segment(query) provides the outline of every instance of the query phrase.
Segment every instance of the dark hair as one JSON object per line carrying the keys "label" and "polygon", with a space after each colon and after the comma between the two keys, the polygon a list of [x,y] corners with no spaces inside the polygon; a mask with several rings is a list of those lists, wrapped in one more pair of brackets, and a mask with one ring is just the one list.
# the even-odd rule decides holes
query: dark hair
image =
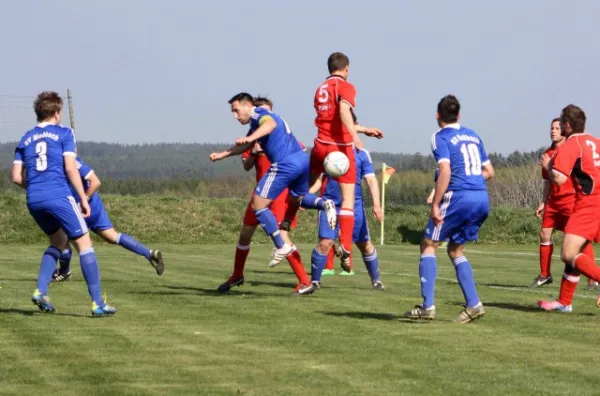
{"label": "dark hair", "polygon": [[350,63],[349,58],[344,54],[340,52],[335,52],[330,55],[327,62],[329,73],[331,74],[338,71],[341,71],[347,67]]}
{"label": "dark hair", "polygon": [[232,104],[237,101],[242,102],[249,101],[247,102],[254,103],[254,101],[253,97],[249,94],[245,92],[241,92],[232,97],[227,103]]}
{"label": "dark hair", "polygon": [[586,120],[586,116],[583,110],[577,106],[570,104],[562,110],[560,120],[562,124],[569,123],[573,132],[584,132],[585,128]]}
{"label": "dark hair", "polygon": [[52,117],[57,113],[61,111],[63,106],[63,101],[59,94],[53,91],[44,91],[38,95],[34,102],[34,109],[38,122],[42,122]]}
{"label": "dark hair", "polygon": [[460,104],[456,96],[452,95],[447,95],[440,100],[437,107],[437,112],[439,116],[439,121],[446,123],[453,123],[458,121],[458,117],[460,112]]}
{"label": "dark hair", "polygon": [[551,122],[551,126],[554,122],[559,122],[561,121],[559,117],[558,118],[554,118]]}
{"label": "dark hair", "polygon": [[254,99],[253,104],[254,102],[254,106],[259,107],[264,105],[268,105],[272,110],[273,106],[273,103],[269,98],[261,96],[256,96]]}

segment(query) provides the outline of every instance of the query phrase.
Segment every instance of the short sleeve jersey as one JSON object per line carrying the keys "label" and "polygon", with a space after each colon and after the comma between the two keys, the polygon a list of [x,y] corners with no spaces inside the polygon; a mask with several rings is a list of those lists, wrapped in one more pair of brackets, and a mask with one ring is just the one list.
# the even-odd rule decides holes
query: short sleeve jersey
{"label": "short sleeve jersey", "polygon": [[486,190],[486,183],[483,174],[483,166],[488,165],[490,161],[481,138],[472,130],[464,127],[458,124],[450,124],[434,133],[432,137],[432,152],[434,157],[438,164],[445,162],[450,163],[451,173],[450,182],[448,187],[448,191],[468,190]]}
{"label": "short sleeve jersey", "polygon": [[14,162],[23,164],[26,174],[26,180],[27,202],[32,203],[72,196],[64,166],[64,156],[76,156],[76,141],[72,130],[63,126],[45,123],[41,123],[24,135],[15,150]]}
{"label": "short sleeve jersey", "polygon": [[571,178],[576,190],[577,197],[584,197],[588,196],[597,198],[600,194],[600,189],[598,185],[600,182],[600,154],[598,151],[600,148],[600,139],[586,133],[580,133],[569,136],[567,139],[558,149],[554,157],[553,170]]}
{"label": "short sleeve jersey", "polygon": [[342,101],[347,102],[353,110],[356,100],[356,88],[341,76],[333,75],[327,78],[319,87],[316,92],[314,98],[314,105],[317,115],[315,121],[315,125],[318,130],[317,140],[325,143],[343,145],[350,145],[353,141],[352,136],[343,124],[340,115],[339,106]]}
{"label": "short sleeve jersey", "polygon": [[259,128],[262,123],[269,119],[273,119],[276,123],[275,129],[269,134],[263,137],[258,140],[264,152],[271,163],[278,163],[283,161],[296,153],[304,151],[287,124],[280,116],[262,107],[256,107],[252,110],[250,124],[250,129],[248,136]]}

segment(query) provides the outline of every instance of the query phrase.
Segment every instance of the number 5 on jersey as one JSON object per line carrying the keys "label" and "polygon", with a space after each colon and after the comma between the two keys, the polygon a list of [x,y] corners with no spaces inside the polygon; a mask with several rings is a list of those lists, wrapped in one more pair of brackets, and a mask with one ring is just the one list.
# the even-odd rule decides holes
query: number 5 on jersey
{"label": "number 5 on jersey", "polygon": [[45,171],[47,168],[47,143],[43,141],[37,143],[35,148],[36,148],[37,159],[36,160],[36,170],[39,171]]}

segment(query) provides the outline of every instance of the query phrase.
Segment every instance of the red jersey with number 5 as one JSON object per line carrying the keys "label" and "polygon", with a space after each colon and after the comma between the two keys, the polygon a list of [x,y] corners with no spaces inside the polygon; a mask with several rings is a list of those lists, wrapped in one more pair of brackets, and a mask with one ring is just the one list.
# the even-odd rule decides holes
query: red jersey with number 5
{"label": "red jersey with number 5", "polygon": [[[566,182],[559,186],[558,184],[552,183],[549,197],[549,201],[564,201],[574,199],[576,191],[571,178],[568,178]],[[554,147],[550,147],[543,153],[551,158],[555,157],[557,150],[558,149]],[[542,167],[542,178],[547,181],[551,181],[550,180],[548,173],[546,169]]]}
{"label": "red jersey with number 5", "polygon": [[600,154],[598,151],[600,148],[600,139],[586,133],[578,133],[570,136],[567,139],[558,149],[554,158],[553,170],[571,178],[576,190],[577,200],[586,199],[595,201],[599,201],[600,195]]}
{"label": "red jersey with number 5", "polygon": [[356,91],[353,85],[340,76],[332,75],[327,78],[325,82],[320,85],[315,94],[314,101],[314,105],[317,115],[315,120],[315,124],[318,129],[317,141],[328,144],[343,145],[352,145],[353,139],[348,130],[343,126],[340,115],[339,106],[341,101],[347,102],[353,110],[355,103]]}

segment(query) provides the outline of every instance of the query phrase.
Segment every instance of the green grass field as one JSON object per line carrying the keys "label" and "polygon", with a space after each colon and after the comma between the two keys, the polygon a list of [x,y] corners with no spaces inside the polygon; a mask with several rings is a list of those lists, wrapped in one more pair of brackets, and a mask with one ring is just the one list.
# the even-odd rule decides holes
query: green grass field
{"label": "green grass field", "polygon": [[[600,312],[594,307],[595,295],[581,285],[574,303],[574,312],[569,314],[540,312],[535,306],[536,299],[556,296],[559,282],[538,291],[526,288],[538,271],[535,245],[514,247],[475,245],[468,252],[488,315],[466,326],[452,323],[463,301],[450,261],[440,255],[437,286],[438,321],[421,323],[402,320],[399,316],[421,299],[417,271],[418,247],[409,245],[379,248],[385,292],[373,292],[362,264],[356,277],[324,277],[324,287],[314,296],[298,297],[290,295],[296,282],[286,263],[272,270],[267,265],[270,245],[253,245],[246,272],[246,284],[227,295],[217,295],[212,291],[230,274],[233,246],[172,245],[164,247],[166,270],[159,278],[147,262],[118,247],[99,246],[97,250],[102,269],[104,292],[120,312],[112,318],[91,318],[89,297],[77,264],[74,268],[72,281],[51,285],[50,295],[58,311],[53,315],[40,314],[30,302],[43,246],[2,246],[0,273],[0,395],[10,395],[338,395],[600,395],[600,385],[595,368],[599,364]],[[304,260],[309,261],[310,245],[300,247]],[[555,275],[558,281],[563,266],[555,259]]]}

